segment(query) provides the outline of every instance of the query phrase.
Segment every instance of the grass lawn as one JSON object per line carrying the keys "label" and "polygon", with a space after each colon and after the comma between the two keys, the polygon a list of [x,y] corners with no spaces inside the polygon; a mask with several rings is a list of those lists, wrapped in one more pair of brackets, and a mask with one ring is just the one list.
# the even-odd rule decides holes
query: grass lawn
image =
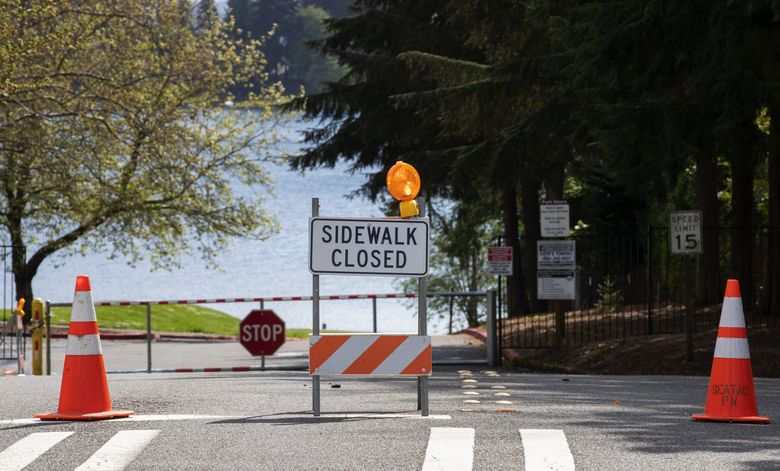
{"label": "grass lawn", "polygon": [[[216,334],[238,336],[240,320],[226,313],[198,305],[152,305],[152,330],[156,332],[174,332]],[[99,306],[96,311],[99,328],[113,329],[146,330],[146,306],[111,306],[107,307]],[[53,307],[51,315],[53,325],[68,326],[70,319],[70,307]],[[311,330],[299,328],[287,328],[286,333],[286,338],[307,338]],[[328,330],[323,332],[333,333],[337,331]]]}

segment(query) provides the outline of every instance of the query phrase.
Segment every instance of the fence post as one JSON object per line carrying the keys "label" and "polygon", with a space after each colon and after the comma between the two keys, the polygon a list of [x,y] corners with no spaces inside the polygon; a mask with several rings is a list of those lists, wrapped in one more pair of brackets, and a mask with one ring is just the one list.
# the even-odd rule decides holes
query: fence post
{"label": "fence post", "polygon": [[487,360],[489,366],[496,366],[497,362],[496,341],[495,310],[495,290],[489,290],[486,293],[487,316],[486,314],[487,341]]}
{"label": "fence post", "polygon": [[[694,320],[695,302],[694,297],[688,289],[686,292],[686,305],[685,309],[686,317],[686,362],[693,362],[693,342]],[[688,257],[692,260],[687,260],[685,262],[687,279],[692,280],[693,273],[695,273],[695,269],[692,269],[696,260],[692,257]]]}
{"label": "fence post", "polygon": [[454,296],[450,296],[449,299],[449,321],[448,334],[452,336],[453,330],[453,312]]}
{"label": "fence post", "polygon": [[563,302],[559,300],[555,300],[552,304],[553,304],[555,315],[555,333],[556,331],[555,339],[556,347],[561,348],[564,342],[565,337],[566,333],[565,316],[565,310]]}
{"label": "fence post", "polygon": [[46,337],[46,375],[49,376],[51,375],[51,304],[47,299],[45,313]]}
{"label": "fence post", "polygon": [[377,333],[378,328],[377,325],[377,301],[376,297],[373,297],[372,300],[373,323],[373,333]]}
{"label": "fence post", "polygon": [[648,225],[647,234],[647,268],[646,293],[647,327],[646,326],[647,335],[652,335],[653,331],[652,318],[652,247],[652,228]]}
{"label": "fence post", "polygon": [[146,316],[147,338],[147,373],[151,373],[152,367],[152,342],[151,319],[151,303],[146,303]]}

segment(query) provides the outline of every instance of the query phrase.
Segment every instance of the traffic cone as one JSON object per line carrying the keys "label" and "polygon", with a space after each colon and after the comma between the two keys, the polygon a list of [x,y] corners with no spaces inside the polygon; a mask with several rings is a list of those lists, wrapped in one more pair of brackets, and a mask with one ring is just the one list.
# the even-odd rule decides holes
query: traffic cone
{"label": "traffic cone", "polygon": [[89,276],[80,275],[77,277],[68,336],[67,347],[58,408],[58,412],[36,414],[34,417],[44,420],[76,420],[88,421],[130,416],[134,412],[130,410],[112,410],[97,322],[91,292]]}
{"label": "traffic cone", "polygon": [[704,414],[693,414],[692,419],[702,421],[717,421],[759,423],[769,423],[769,418],[758,416],[747,334],[738,280],[728,280],[722,310]]}

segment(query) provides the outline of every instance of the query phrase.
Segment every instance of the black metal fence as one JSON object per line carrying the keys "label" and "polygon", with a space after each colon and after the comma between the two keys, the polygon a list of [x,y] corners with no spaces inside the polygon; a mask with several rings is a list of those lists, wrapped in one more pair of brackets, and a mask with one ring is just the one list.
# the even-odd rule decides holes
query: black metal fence
{"label": "black metal fence", "polygon": [[[19,349],[24,355],[25,344],[18,342],[16,334],[16,327],[12,321],[14,320],[13,311],[16,306],[15,294],[15,286],[12,265],[12,253],[15,246],[7,245],[0,245],[0,264],[3,270],[2,279],[2,300],[0,300],[0,309],[2,309],[2,318],[0,325],[0,360],[17,359]],[[20,257],[25,258],[25,247],[21,247],[17,246],[16,248],[20,253]]]}
{"label": "black metal fence", "polygon": [[[771,231],[767,228],[704,228],[704,252],[700,254],[671,254],[668,228],[653,228],[641,235],[585,235],[575,237],[577,262],[574,301],[549,302],[534,300],[537,309],[530,315],[509,316],[504,308],[501,323],[501,348],[542,348],[581,345],[592,342],[656,334],[701,332],[717,327],[726,279],[733,278],[740,280],[746,320],[750,327],[767,326],[780,326],[780,312],[778,286],[779,267],[773,267],[770,248],[779,243],[777,230]],[[525,282],[530,296],[536,297],[536,279],[526,276]],[[537,239],[524,239],[519,243],[536,245]],[[522,260],[535,265],[536,260]]]}

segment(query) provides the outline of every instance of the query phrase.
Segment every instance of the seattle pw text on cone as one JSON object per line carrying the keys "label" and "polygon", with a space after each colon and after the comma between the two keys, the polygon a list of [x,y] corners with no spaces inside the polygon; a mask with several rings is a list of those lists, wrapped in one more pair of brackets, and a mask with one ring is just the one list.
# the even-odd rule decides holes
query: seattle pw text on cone
{"label": "seattle pw text on cone", "polygon": [[58,412],[36,414],[35,417],[45,420],[80,420],[87,421],[131,416],[132,410],[112,410],[95,311],[91,293],[90,281],[88,276],[81,275],[77,278],[67,343],[67,348],[60,394]]}
{"label": "seattle pw text on cone", "polygon": [[746,328],[738,280],[728,280],[722,310],[704,414],[694,414],[691,418],[701,421],[717,421],[759,423],[769,423],[769,418],[758,416],[751,362],[749,352]]}

